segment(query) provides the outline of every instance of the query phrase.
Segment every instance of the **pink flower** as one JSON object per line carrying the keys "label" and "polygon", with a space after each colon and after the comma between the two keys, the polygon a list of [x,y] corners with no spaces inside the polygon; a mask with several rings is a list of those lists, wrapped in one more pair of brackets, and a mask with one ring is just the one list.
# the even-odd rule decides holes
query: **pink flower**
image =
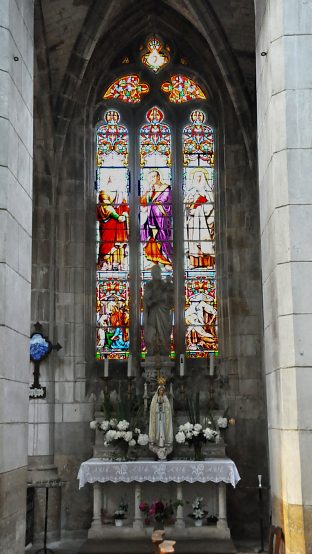
{"label": "pink flower", "polygon": [[144,512],[147,512],[148,511],[148,507],[147,503],[143,501],[143,503],[142,501],[139,505],[139,509]]}

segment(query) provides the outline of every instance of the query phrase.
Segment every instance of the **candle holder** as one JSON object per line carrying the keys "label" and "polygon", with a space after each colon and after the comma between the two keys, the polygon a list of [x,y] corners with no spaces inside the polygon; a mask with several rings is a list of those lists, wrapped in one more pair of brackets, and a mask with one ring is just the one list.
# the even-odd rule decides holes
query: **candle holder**
{"label": "candle holder", "polygon": [[111,378],[107,377],[103,377],[104,384],[103,393],[104,391],[104,396],[105,398],[108,394],[108,389],[109,379]]}
{"label": "candle holder", "polygon": [[135,377],[133,376],[127,377],[128,381],[128,388],[127,386],[128,399],[131,400],[133,396],[133,388]]}
{"label": "candle holder", "polygon": [[180,377],[180,392],[182,400],[184,401],[185,399],[186,393],[185,395],[186,389],[186,377],[184,376]]}
{"label": "candle holder", "polygon": [[148,411],[148,391],[147,384],[145,381],[144,386],[143,400],[144,408],[144,414],[146,417],[146,415]]}
{"label": "candle holder", "polygon": [[215,390],[215,383],[216,383],[218,379],[218,375],[214,373],[213,375],[209,374],[207,375],[208,381],[208,391],[209,395],[208,406],[209,410],[214,410],[218,409],[218,405],[214,398]]}

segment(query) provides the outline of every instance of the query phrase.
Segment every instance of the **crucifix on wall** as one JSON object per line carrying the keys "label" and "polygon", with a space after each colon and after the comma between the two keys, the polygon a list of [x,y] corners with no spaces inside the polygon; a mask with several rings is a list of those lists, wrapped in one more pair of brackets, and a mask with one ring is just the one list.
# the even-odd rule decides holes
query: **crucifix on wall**
{"label": "crucifix on wall", "polygon": [[46,388],[41,385],[39,381],[40,375],[40,364],[50,353],[53,350],[59,351],[62,347],[58,342],[54,346],[50,340],[43,335],[42,330],[42,325],[38,322],[34,325],[35,331],[31,334],[30,343],[30,359],[34,364],[34,368],[33,375],[34,379],[32,384],[29,390],[29,397],[33,399],[36,398],[46,398]]}

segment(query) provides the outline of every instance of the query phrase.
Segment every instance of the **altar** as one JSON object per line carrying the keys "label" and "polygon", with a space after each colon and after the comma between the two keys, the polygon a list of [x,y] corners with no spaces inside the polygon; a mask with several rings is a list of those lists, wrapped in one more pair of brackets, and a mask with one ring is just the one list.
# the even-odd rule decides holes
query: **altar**
{"label": "altar", "polygon": [[[233,460],[225,457],[221,458],[211,458],[199,462],[191,460],[157,461],[145,460],[121,462],[92,458],[82,463],[78,475],[80,489],[88,483],[93,484],[93,515],[92,524],[88,534],[89,538],[117,538],[121,536],[136,537],[145,537],[151,534],[152,528],[145,526],[143,516],[139,507],[140,503],[146,494],[145,490],[149,483],[157,483],[168,486],[173,484],[175,488],[175,498],[182,503],[177,508],[176,518],[173,526],[167,529],[167,534],[169,538],[184,537],[230,538],[230,533],[227,522],[226,503],[226,485],[230,484],[234,488],[240,479],[239,473]],[[102,524],[102,508],[107,505],[109,488],[121,483],[133,484],[132,492],[133,496],[133,513],[126,525],[122,528],[116,528],[112,525]],[[200,483],[200,490],[203,497],[207,491],[209,497],[215,495],[217,510],[217,525],[198,527],[187,521],[186,512],[186,505],[184,501],[184,488],[193,486]]]}

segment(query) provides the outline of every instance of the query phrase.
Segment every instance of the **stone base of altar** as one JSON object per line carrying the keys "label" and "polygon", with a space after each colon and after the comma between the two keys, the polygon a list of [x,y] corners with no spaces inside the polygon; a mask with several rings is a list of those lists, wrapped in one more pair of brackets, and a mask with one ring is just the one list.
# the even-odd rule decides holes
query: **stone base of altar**
{"label": "stone base of altar", "polygon": [[[230,539],[230,530],[225,524],[217,525],[199,527],[192,526],[188,526],[180,528],[174,527],[165,527],[166,537],[175,540],[186,540],[190,539],[195,540],[205,540],[209,539],[218,541],[221,540]],[[140,529],[131,526],[117,527],[106,525],[93,526],[88,530],[88,538],[93,539],[110,540],[114,540],[118,541],[123,540],[136,540],[150,538],[154,528],[147,526]]]}
{"label": "stone base of altar", "polygon": [[[120,535],[118,539],[105,539],[105,543],[103,539],[88,539],[77,554],[151,554],[152,548],[150,536],[139,539],[122,536]],[[237,551],[231,539],[219,539],[203,536],[200,538],[193,538],[189,536],[178,534],[174,535],[168,532],[167,536],[168,540],[172,538],[177,541],[175,549],[175,554],[236,554]]]}

